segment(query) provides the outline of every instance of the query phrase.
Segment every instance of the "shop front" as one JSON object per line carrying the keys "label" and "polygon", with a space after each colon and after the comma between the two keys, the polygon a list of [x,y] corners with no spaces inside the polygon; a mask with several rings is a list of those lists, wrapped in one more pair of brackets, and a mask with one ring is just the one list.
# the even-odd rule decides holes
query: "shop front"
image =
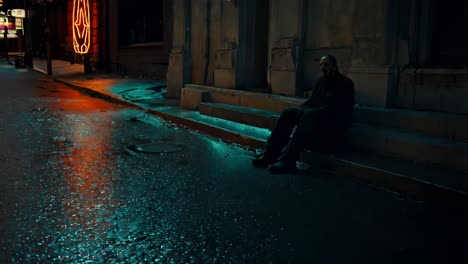
{"label": "shop front", "polygon": [[23,9],[9,9],[0,11],[0,38],[2,42],[2,54],[5,55],[9,53],[23,53],[25,49],[24,46],[24,18],[26,18],[26,11]]}

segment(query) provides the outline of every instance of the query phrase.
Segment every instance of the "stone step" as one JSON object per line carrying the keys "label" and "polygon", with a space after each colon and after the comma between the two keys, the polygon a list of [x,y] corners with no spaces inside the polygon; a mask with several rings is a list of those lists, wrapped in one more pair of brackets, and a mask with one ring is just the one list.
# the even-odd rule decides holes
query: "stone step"
{"label": "stone step", "polygon": [[[454,142],[442,137],[429,136],[410,132],[401,131],[397,129],[369,125],[358,123],[354,123],[350,131],[350,143],[353,148],[358,150],[377,153],[382,155],[398,157],[414,161],[430,163],[443,167],[468,172],[468,143],[464,142]],[[201,114],[259,127],[272,129],[276,123],[279,113],[238,106],[216,103],[201,103],[200,108]]]}
{"label": "stone step", "polygon": [[418,111],[399,109],[395,109],[359,106],[354,109],[354,122],[363,123],[381,127],[395,128],[403,131],[414,132],[430,136],[434,136],[446,138],[453,141],[461,141],[468,142],[468,116],[466,115],[424,111]]}
{"label": "stone step", "polygon": [[341,175],[352,176],[378,186],[382,186],[390,190],[395,191],[405,196],[409,196],[415,199],[442,204],[462,205],[466,206],[468,203],[468,175],[458,172],[439,168],[406,160],[353,151],[346,151],[333,155],[322,155],[306,151],[301,156],[301,160],[313,168],[332,172]]}
{"label": "stone step", "polygon": [[[209,101],[212,102],[240,106],[257,109],[276,112],[280,112],[289,107],[296,107],[303,103],[306,99],[302,98],[298,98],[283,96],[272,94],[259,93],[248,91],[213,87],[201,85],[190,84],[186,84],[182,90],[187,89],[203,91],[209,92]],[[182,105],[184,100],[192,100],[188,97],[186,98],[181,98]]]}
{"label": "stone step", "polygon": [[205,102],[199,105],[199,109],[200,113],[206,115],[220,118],[236,122],[250,125],[263,128],[273,129],[275,126],[280,114],[276,112],[245,107],[226,104]]}
{"label": "stone step", "polygon": [[468,143],[462,142],[454,142],[441,137],[428,136],[409,132],[405,132],[395,129],[378,127],[365,124],[354,123],[350,131],[350,138],[349,142],[353,149],[363,151],[376,153],[387,156],[392,156],[414,161],[434,164],[445,168],[468,172]]}
{"label": "stone step", "polygon": [[[425,111],[420,111],[404,109],[394,109],[378,107],[371,107],[356,105],[354,112],[354,118],[355,122],[368,124],[381,127],[395,128],[404,131],[413,132],[431,136],[443,137],[455,142],[460,141],[468,142],[468,115]],[[303,98],[298,98],[253,92],[219,88],[200,85],[187,84],[185,89],[209,92],[207,101],[211,102],[263,110],[274,112],[280,112],[288,107],[297,107],[306,100]],[[192,95],[185,100],[193,99]],[[233,121],[241,122],[238,119]],[[262,120],[261,124],[265,123]]]}
{"label": "stone step", "polygon": [[193,129],[223,140],[253,148],[262,148],[270,133],[268,129],[261,128],[214,117],[201,114],[199,111],[186,110],[179,107],[169,107],[160,107],[156,110],[151,109],[145,110],[149,113],[160,117],[168,121]]}

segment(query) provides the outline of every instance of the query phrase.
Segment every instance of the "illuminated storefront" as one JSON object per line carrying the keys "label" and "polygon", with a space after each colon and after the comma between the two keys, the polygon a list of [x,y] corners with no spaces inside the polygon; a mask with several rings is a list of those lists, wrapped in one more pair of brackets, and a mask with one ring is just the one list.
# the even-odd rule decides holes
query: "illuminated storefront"
{"label": "illuminated storefront", "polygon": [[7,12],[1,11],[0,12],[0,37],[1,39],[5,38],[5,33],[7,33],[7,37],[8,39],[12,38],[18,38],[18,33],[22,34],[23,30],[23,18],[25,18],[25,10],[21,9],[13,9],[11,10],[7,10]]}

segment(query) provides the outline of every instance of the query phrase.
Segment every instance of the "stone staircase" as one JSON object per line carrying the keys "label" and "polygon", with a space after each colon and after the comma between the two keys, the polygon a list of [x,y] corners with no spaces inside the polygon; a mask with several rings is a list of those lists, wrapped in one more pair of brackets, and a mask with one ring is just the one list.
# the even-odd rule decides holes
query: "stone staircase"
{"label": "stone staircase", "polygon": [[398,157],[419,162],[468,173],[468,116],[430,112],[420,112],[408,110],[388,109],[384,109],[365,107],[356,107],[354,122],[351,131],[351,144],[354,149],[376,153],[388,156]]}
{"label": "stone staircase", "polygon": [[[331,155],[323,155],[307,151],[301,155],[302,161],[313,166],[319,164],[320,167],[332,170],[336,173],[355,176],[370,182],[418,199],[440,202],[468,202],[468,116],[462,115],[360,106],[355,106],[354,121],[349,134],[349,144],[342,152]],[[201,116],[208,116],[260,128],[273,129],[281,111],[285,108],[297,106],[305,100],[294,98],[194,85],[188,85],[183,89],[181,104],[187,108],[198,111]]]}
{"label": "stone staircase", "polygon": [[275,127],[277,121],[281,113],[265,110],[233,105],[217,103],[208,102],[204,102],[200,104],[199,109],[200,113],[206,115],[220,118],[249,125],[263,128],[267,128],[271,130]]}

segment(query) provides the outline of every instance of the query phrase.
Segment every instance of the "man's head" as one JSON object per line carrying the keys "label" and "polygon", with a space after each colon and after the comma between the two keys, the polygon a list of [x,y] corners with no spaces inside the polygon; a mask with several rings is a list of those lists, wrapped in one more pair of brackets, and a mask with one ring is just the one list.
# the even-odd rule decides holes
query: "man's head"
{"label": "man's head", "polygon": [[338,72],[338,68],[336,60],[332,55],[324,55],[320,60],[320,68],[325,77],[332,77]]}

